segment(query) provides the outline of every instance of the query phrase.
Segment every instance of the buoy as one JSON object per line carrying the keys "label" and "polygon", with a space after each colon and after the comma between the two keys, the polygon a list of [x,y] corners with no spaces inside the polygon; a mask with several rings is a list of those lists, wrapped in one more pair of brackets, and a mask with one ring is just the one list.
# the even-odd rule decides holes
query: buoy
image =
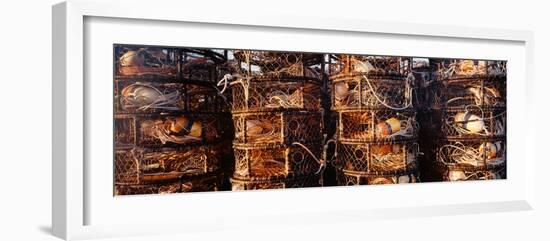
{"label": "buoy", "polygon": [[392,134],[397,132],[401,129],[401,125],[400,120],[394,117],[391,118],[386,120],[386,121],[378,123],[376,126],[375,131],[377,136],[381,137],[385,137]]}
{"label": "buoy", "polygon": [[130,67],[143,66],[145,62],[145,58],[141,51],[128,51],[120,57],[119,62],[120,60],[120,65],[126,67]]}
{"label": "buoy", "polygon": [[479,116],[472,114],[469,112],[461,112],[456,114],[454,118],[455,124],[468,131],[468,134],[475,134],[481,132],[484,128],[484,122]]}
{"label": "buoy", "polygon": [[465,171],[456,170],[452,170],[448,172],[448,177],[450,181],[462,181],[466,180],[466,176],[464,172]]}
{"label": "buoy", "polygon": [[389,178],[385,177],[376,177],[378,178],[374,178],[372,181],[371,180],[369,184],[375,184],[373,185],[380,184],[391,184],[395,183]]}
{"label": "buoy", "polygon": [[184,116],[178,116],[180,117],[176,117],[174,121],[172,121],[169,128],[171,132],[175,133],[179,133],[183,130],[187,131],[189,136],[197,137],[201,137],[202,132],[201,123],[197,121],[192,121],[194,122],[190,123],[190,119]]}
{"label": "buoy", "polygon": [[479,147],[479,151],[483,158],[483,153],[485,153],[486,160],[487,159],[493,159],[497,157],[498,152],[502,151],[501,150],[501,146],[500,142],[497,142],[493,143],[492,142],[488,142],[481,144]]}

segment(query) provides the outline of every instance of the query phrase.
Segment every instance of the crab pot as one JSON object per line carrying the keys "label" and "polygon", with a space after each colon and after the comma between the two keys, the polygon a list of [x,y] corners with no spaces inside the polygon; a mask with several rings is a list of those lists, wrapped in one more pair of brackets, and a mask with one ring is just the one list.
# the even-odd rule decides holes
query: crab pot
{"label": "crab pot", "polygon": [[252,78],[242,78],[235,81],[231,82],[232,98],[232,112],[262,111],[291,110],[305,110],[316,111],[321,108],[321,88],[320,81],[312,78],[291,78],[293,77],[281,78],[256,77]]}
{"label": "crab pot", "polygon": [[222,152],[220,145],[204,145],[200,146],[195,146],[175,148],[150,149],[146,148],[120,149],[115,151],[115,184],[139,184],[161,182],[179,179],[186,176],[190,176],[211,173],[219,171],[221,166]]}
{"label": "crab pot", "polygon": [[218,173],[212,173],[210,174],[191,176],[175,180],[142,184],[135,185],[121,184],[115,184],[114,195],[132,195],[155,194],[163,194],[187,192],[216,191],[221,190],[222,180],[222,174]]}
{"label": "crab pot", "polygon": [[409,170],[402,172],[398,173],[380,174],[366,174],[362,173],[339,170],[337,170],[336,174],[337,184],[341,186],[367,185],[393,184],[412,183],[420,182],[419,175],[417,170]]}
{"label": "crab pot", "polygon": [[234,72],[231,66],[226,63],[227,59],[225,51],[221,50],[200,49],[178,48],[129,45],[115,45],[115,65],[117,78],[123,78],[127,77],[159,80],[176,79],[186,82],[205,82],[214,83],[218,81],[224,73]]}
{"label": "crab pot", "polygon": [[304,77],[320,79],[323,72],[323,55],[321,54],[290,52],[261,51],[239,50],[233,52],[238,67],[238,71],[242,76],[251,77]]}
{"label": "crab pot", "polygon": [[338,117],[337,130],[338,139],[344,141],[359,141],[382,142],[404,140],[415,140],[418,132],[418,125],[416,119],[416,111],[412,109],[397,111],[386,109],[370,110],[342,110],[337,112]]}
{"label": "crab pot", "polygon": [[506,106],[506,76],[496,77],[483,75],[485,76],[476,76],[441,80],[433,83],[426,89],[431,107],[436,109],[465,107],[470,106],[477,106],[491,108],[502,108]]}
{"label": "crab pot", "polygon": [[266,144],[270,143],[275,144],[290,144],[294,142],[304,142],[321,141],[323,137],[322,133],[323,127],[323,111],[272,111],[269,112],[233,113],[233,119],[235,136],[234,143],[262,144]]}
{"label": "crab pot", "polygon": [[129,185],[125,184],[115,184],[114,189],[114,196],[123,195],[133,195],[156,194],[164,194],[177,193],[181,192],[181,181],[177,180],[176,181],[160,183],[148,184]]}
{"label": "crab pot", "polygon": [[444,166],[457,168],[458,169],[486,169],[490,170],[497,169],[506,165],[506,143],[505,138],[489,138],[485,139],[473,140],[469,139],[448,141],[439,141],[440,145],[436,152],[436,159],[438,163]]}
{"label": "crab pot", "polygon": [[336,160],[333,162],[333,166],[337,169],[344,171],[355,172],[366,174],[397,173],[406,170],[416,169],[418,165],[419,146],[416,142],[408,141],[395,141],[383,143],[365,142],[354,142],[338,141]]}
{"label": "crab pot", "polygon": [[218,91],[210,85],[198,82],[194,83],[176,82],[163,82],[141,81],[136,81],[132,79],[117,79],[115,82],[115,110],[117,113],[138,114],[181,112],[201,112],[217,113],[228,112],[228,105],[222,96],[218,94]]}
{"label": "crab pot", "polygon": [[[203,114],[195,113],[191,114],[163,115],[164,114],[139,115],[119,115],[114,118],[129,119],[133,118],[135,122],[135,146],[140,147],[156,148],[167,147],[180,147],[190,145],[199,145],[216,143],[228,137],[230,133],[226,127],[229,123],[224,118],[220,118],[220,114]],[[126,130],[117,126],[115,130],[115,137],[124,134],[118,134]]]}
{"label": "crab pot", "polygon": [[[284,178],[300,176],[306,176],[315,173],[320,169],[320,165],[316,159],[311,154],[312,154],[317,158],[321,156],[322,150],[322,144],[319,142],[315,143],[303,143],[304,147],[296,145],[287,145],[283,144],[273,145],[245,144],[234,144],[235,165],[234,172],[234,177],[239,178]],[[307,152],[306,147],[311,153]]]}
{"label": "crab pot", "polygon": [[333,54],[328,56],[328,71],[331,76],[354,74],[367,74],[393,76],[401,76],[410,70],[410,58],[379,56],[357,55],[341,55]]}
{"label": "crab pot", "polygon": [[442,138],[451,139],[473,139],[497,137],[505,137],[506,133],[506,110],[502,108],[485,108],[470,106],[469,107],[449,108],[442,110],[440,114],[441,116],[441,132]]}
{"label": "crab pot", "polygon": [[436,75],[439,80],[451,80],[468,79],[474,77],[485,77],[485,76],[498,78],[506,76],[507,72],[507,61],[497,61],[462,59],[434,59],[433,62],[437,67]]}
{"label": "crab pot", "polygon": [[330,83],[331,108],[336,111],[340,110],[374,108],[383,108],[404,109],[412,107],[412,100],[413,82],[404,75],[398,74],[389,75],[371,71],[368,73],[356,73],[332,76]]}
{"label": "crab pot", "polygon": [[271,189],[297,188],[310,187],[317,187],[322,186],[322,176],[315,174],[310,175],[280,179],[251,178],[243,179],[235,177],[230,179],[232,186],[232,191],[248,190]]}
{"label": "crab pot", "polygon": [[160,77],[176,77],[178,74],[178,66],[179,50],[175,48],[145,46],[125,45],[115,45],[114,52],[114,60],[117,76],[153,77],[151,78]]}
{"label": "crab pot", "polygon": [[496,167],[492,168],[475,168],[462,166],[450,165],[440,167],[443,178],[443,180],[448,181],[462,181],[481,180],[485,180],[506,179],[507,172],[505,166]]}

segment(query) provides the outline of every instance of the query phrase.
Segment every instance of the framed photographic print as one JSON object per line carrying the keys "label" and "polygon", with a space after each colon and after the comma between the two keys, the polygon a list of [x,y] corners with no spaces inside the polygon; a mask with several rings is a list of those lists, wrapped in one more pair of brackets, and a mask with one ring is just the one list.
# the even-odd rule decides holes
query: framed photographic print
{"label": "framed photographic print", "polygon": [[385,215],[415,217],[419,216],[530,209],[533,195],[534,160],[532,129],[526,127],[532,67],[532,32],[332,19],[307,19],[279,14],[251,18],[219,14],[206,17],[197,13],[181,15],[176,9],[183,4],[176,1],[155,1],[155,11],[147,11],[152,3],[138,2],[128,9],[111,2],[74,0],[53,7],[54,74],[53,219],[54,234],[65,239],[74,239],[142,234],[190,232],[234,227],[244,224],[255,226],[281,219],[293,226],[309,220],[330,223],[345,218],[362,220]]}

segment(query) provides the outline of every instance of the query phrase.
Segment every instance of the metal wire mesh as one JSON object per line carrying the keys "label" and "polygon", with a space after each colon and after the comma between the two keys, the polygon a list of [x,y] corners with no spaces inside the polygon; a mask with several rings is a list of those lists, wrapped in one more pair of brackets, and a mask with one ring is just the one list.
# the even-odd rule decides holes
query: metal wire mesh
{"label": "metal wire mesh", "polygon": [[413,82],[405,76],[391,75],[353,74],[351,75],[343,75],[332,77],[330,81],[332,109],[335,110],[359,109],[366,108],[383,108],[404,109],[412,107]]}
{"label": "metal wire mesh", "polygon": [[345,75],[350,74],[368,74],[388,76],[401,76],[405,73],[410,70],[410,59],[406,58],[387,56],[378,56],[356,55],[337,55],[333,54],[329,56],[329,72],[331,76]]}
{"label": "metal wire mesh", "polygon": [[192,114],[185,114],[173,116],[171,115],[168,116],[160,115],[149,117],[145,117],[137,119],[137,133],[138,131],[137,145],[143,147],[164,147],[211,143],[219,142],[223,137],[227,135],[225,126],[229,123],[225,123],[223,118],[215,114],[201,114],[196,113]]}
{"label": "metal wire mesh", "polygon": [[366,185],[394,184],[413,183],[419,182],[419,176],[416,170],[412,170],[410,171],[397,174],[379,175],[364,174],[345,171],[337,171],[336,176],[337,181],[337,185],[343,186]]}
{"label": "metal wire mesh", "polygon": [[337,130],[339,140],[350,141],[382,141],[413,140],[417,137],[418,127],[416,120],[416,112],[411,110],[405,111],[396,111],[384,109],[377,110],[345,111],[338,111],[338,125]]}
{"label": "metal wire mesh", "polygon": [[507,174],[506,167],[500,167],[492,169],[465,169],[461,167],[452,166],[448,166],[443,168],[442,176],[444,181],[459,181],[482,180],[489,180],[502,179],[506,179]]}
{"label": "metal wire mesh", "polygon": [[286,178],[292,176],[308,175],[318,171],[320,165],[312,155],[316,157],[320,157],[322,150],[322,145],[319,143],[307,143],[303,145],[309,150],[309,152],[301,146],[275,145],[264,145],[266,146],[239,144],[234,145],[235,161],[235,166],[234,177],[240,177],[274,178],[272,177]]}
{"label": "metal wire mesh", "polygon": [[337,169],[346,171],[359,172],[366,174],[381,173],[395,173],[416,168],[418,164],[419,145],[415,142],[411,142],[406,141],[402,142],[379,143],[361,142],[338,142],[336,159],[332,163]]}
{"label": "metal wire mesh", "polygon": [[444,138],[469,138],[473,139],[493,137],[504,137],[506,134],[506,109],[500,109],[484,108],[472,106],[469,106],[464,108],[448,108],[442,111],[442,116],[441,133]]}
{"label": "metal wire mesh", "polygon": [[500,77],[504,77],[507,73],[507,61],[470,60],[472,59],[435,59],[431,61],[437,65],[437,73],[438,79],[442,80],[457,79],[461,79],[481,76]]}
{"label": "metal wire mesh", "polygon": [[292,52],[259,51],[242,50],[235,50],[234,55],[239,67],[239,73],[244,76],[253,77],[294,77],[321,78],[322,71],[322,67],[321,63],[323,58],[323,54],[315,54]]}
{"label": "metal wire mesh", "polygon": [[321,185],[322,179],[320,175],[310,175],[304,176],[290,178],[280,179],[247,179],[231,178],[232,190],[235,191],[247,190],[270,189],[297,188],[310,187],[317,187]]}
{"label": "metal wire mesh", "polygon": [[323,139],[322,133],[323,127],[323,113],[318,111],[294,111],[278,112],[266,112],[234,113],[233,118],[235,137],[235,142],[240,143],[258,144],[273,143],[277,144],[282,143],[290,144],[294,142],[309,142]]}
{"label": "metal wire mesh", "polygon": [[289,80],[285,79],[276,78],[269,81],[263,79],[260,81],[256,79],[240,79],[231,83],[233,97],[232,108],[233,112],[250,111],[266,111],[296,109],[299,110],[318,110],[321,106],[320,100],[321,94],[321,88],[318,82],[302,79]]}
{"label": "metal wire mesh", "polygon": [[115,64],[117,69],[116,74],[120,76],[148,76],[152,75],[157,76],[175,77],[178,72],[178,65],[177,61],[178,57],[178,50],[174,48],[140,46],[134,46],[124,45],[124,46],[115,46]]}

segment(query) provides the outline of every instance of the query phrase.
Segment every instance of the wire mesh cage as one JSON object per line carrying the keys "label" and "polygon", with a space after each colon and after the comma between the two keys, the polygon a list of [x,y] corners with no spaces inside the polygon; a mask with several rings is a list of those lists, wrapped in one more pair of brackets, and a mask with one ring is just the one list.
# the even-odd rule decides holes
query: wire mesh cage
{"label": "wire mesh cage", "polygon": [[181,76],[184,81],[204,81],[212,83],[216,82],[225,74],[229,71],[233,71],[230,65],[227,64],[227,50],[200,49],[196,48],[191,49],[189,48],[184,48],[180,49],[181,59]]}
{"label": "wire mesh cage", "polygon": [[258,178],[284,178],[308,175],[318,172],[321,164],[318,158],[320,158],[322,153],[322,144],[319,142],[315,143],[301,143],[298,145],[287,145],[283,144],[275,145],[266,145],[234,144],[234,150],[235,160],[234,177],[247,178],[253,177]]}
{"label": "wire mesh cage", "polygon": [[297,188],[310,187],[317,187],[322,186],[322,179],[321,175],[312,174],[314,175],[303,176],[281,179],[243,179],[234,177],[230,179],[232,186],[232,191],[248,190],[271,189]]}
{"label": "wire mesh cage", "polygon": [[457,138],[461,139],[466,138],[475,139],[493,137],[502,137],[506,135],[506,110],[501,108],[484,108],[476,106],[466,106],[468,107],[450,108],[441,111],[441,134],[443,137],[448,139]]}
{"label": "wire mesh cage", "polygon": [[170,79],[177,79],[181,81],[190,82],[194,81],[215,83],[224,74],[229,71],[233,71],[227,63],[227,51],[222,50],[200,49],[149,46],[129,45],[115,45],[114,51],[116,74],[117,78],[127,77],[163,80]]}
{"label": "wire mesh cage", "polygon": [[201,146],[193,146],[181,148],[145,149],[138,148],[134,149],[118,150],[115,151],[115,161],[114,165],[115,171],[115,183],[120,184],[139,184],[172,180],[179,179],[186,176],[191,176],[216,172],[220,170],[222,157],[221,145],[203,145]]}
{"label": "wire mesh cage", "polygon": [[135,118],[132,116],[120,115],[116,115],[114,119],[114,142],[115,148],[132,147],[136,142],[136,127]]}
{"label": "wire mesh cage", "polygon": [[218,173],[210,173],[202,175],[190,176],[185,178],[167,181],[166,181],[133,185],[134,184],[115,184],[114,189],[114,196],[123,195],[133,195],[156,194],[165,194],[187,192],[216,191],[221,190],[222,182],[222,174]]}
{"label": "wire mesh cage", "polygon": [[370,74],[373,76],[402,77],[407,74],[410,70],[411,59],[404,57],[382,56],[354,55],[336,54],[330,54],[328,57],[329,73],[331,76],[361,74]]}
{"label": "wire mesh cage", "polygon": [[427,88],[428,97],[431,107],[436,109],[472,106],[502,108],[506,106],[506,83],[505,78],[490,78],[486,77],[476,77],[457,79],[452,79],[434,83]]}
{"label": "wire mesh cage", "polygon": [[194,145],[212,143],[218,142],[228,136],[227,125],[225,118],[220,118],[220,114],[204,114],[194,113],[192,114],[166,115],[152,115],[136,117],[137,142],[136,145],[142,147],[175,147],[187,145]]}
{"label": "wire mesh cage", "polygon": [[277,144],[282,143],[290,144],[294,142],[309,142],[318,140],[322,140],[323,120],[323,111],[272,111],[270,112],[265,112],[233,113],[233,120],[235,136],[235,143],[241,143],[258,144],[273,143]]}
{"label": "wire mesh cage", "polygon": [[160,183],[148,184],[131,185],[123,184],[115,184],[114,189],[114,196],[125,195],[134,195],[157,194],[163,194],[176,193],[181,192],[181,183],[178,179],[177,181]]}
{"label": "wire mesh cage", "polygon": [[494,169],[506,165],[506,143],[504,138],[499,139],[479,140],[444,141],[441,141],[436,153],[436,160],[441,164],[447,166],[452,166],[457,168],[470,169]]}
{"label": "wire mesh cage", "polygon": [[437,78],[440,80],[466,79],[474,77],[487,76],[485,77],[501,78],[506,76],[507,72],[507,61],[483,60],[461,59],[433,59],[433,61],[437,66]]}
{"label": "wire mesh cage", "polygon": [[268,79],[272,77],[287,78],[292,78],[297,77],[319,79],[321,78],[323,71],[323,67],[322,63],[323,59],[323,55],[310,53],[288,52],[265,51],[235,50],[233,54],[238,66],[238,71],[240,75],[248,77],[267,77]]}
{"label": "wire mesh cage", "polygon": [[379,174],[398,173],[407,170],[416,169],[418,165],[419,145],[415,142],[408,141],[381,143],[359,142],[350,142],[338,141],[336,158],[332,163],[335,168],[340,170],[368,174]]}
{"label": "wire mesh cage", "polygon": [[350,141],[377,141],[384,142],[396,140],[412,140],[416,139],[418,131],[418,124],[416,120],[416,111],[410,109],[405,111],[397,111],[386,109],[379,109],[375,110],[349,110],[336,112],[338,116],[337,131],[339,140]]}
{"label": "wire mesh cage", "polygon": [[412,108],[412,98],[414,87],[413,79],[403,75],[387,75],[371,74],[355,73],[357,74],[341,75],[331,77],[330,87],[331,89],[331,101],[333,110],[361,109],[380,108],[387,108],[397,110]]}
{"label": "wire mesh cage", "polygon": [[269,79],[265,78],[261,79],[253,78],[241,78],[231,83],[232,97],[232,112],[260,111],[287,110],[291,109],[300,110],[319,110],[321,107],[321,87],[318,81],[306,79],[287,79],[275,78]]}
{"label": "wire mesh cage", "polygon": [[337,184],[341,186],[367,185],[393,184],[414,183],[419,182],[419,175],[417,170],[411,170],[404,172],[393,174],[368,174],[345,171],[336,171],[336,176]]}
{"label": "wire mesh cage", "polygon": [[478,169],[466,168],[459,166],[443,166],[442,171],[443,181],[460,181],[481,180],[485,180],[506,179],[507,174],[506,167],[502,166],[490,169],[476,168]]}
{"label": "wire mesh cage", "polygon": [[115,45],[114,51],[116,71],[116,75],[121,76],[139,76],[143,77],[147,76],[160,77],[176,77],[178,73],[178,58],[179,53],[178,49],[174,48],[161,47],[143,46],[119,45]]}
{"label": "wire mesh cage", "polygon": [[115,80],[115,109],[116,113],[147,113],[170,112],[207,112],[216,113],[228,111],[228,105],[225,100],[214,87],[206,84],[196,83],[164,82],[144,82],[122,79],[124,80]]}

